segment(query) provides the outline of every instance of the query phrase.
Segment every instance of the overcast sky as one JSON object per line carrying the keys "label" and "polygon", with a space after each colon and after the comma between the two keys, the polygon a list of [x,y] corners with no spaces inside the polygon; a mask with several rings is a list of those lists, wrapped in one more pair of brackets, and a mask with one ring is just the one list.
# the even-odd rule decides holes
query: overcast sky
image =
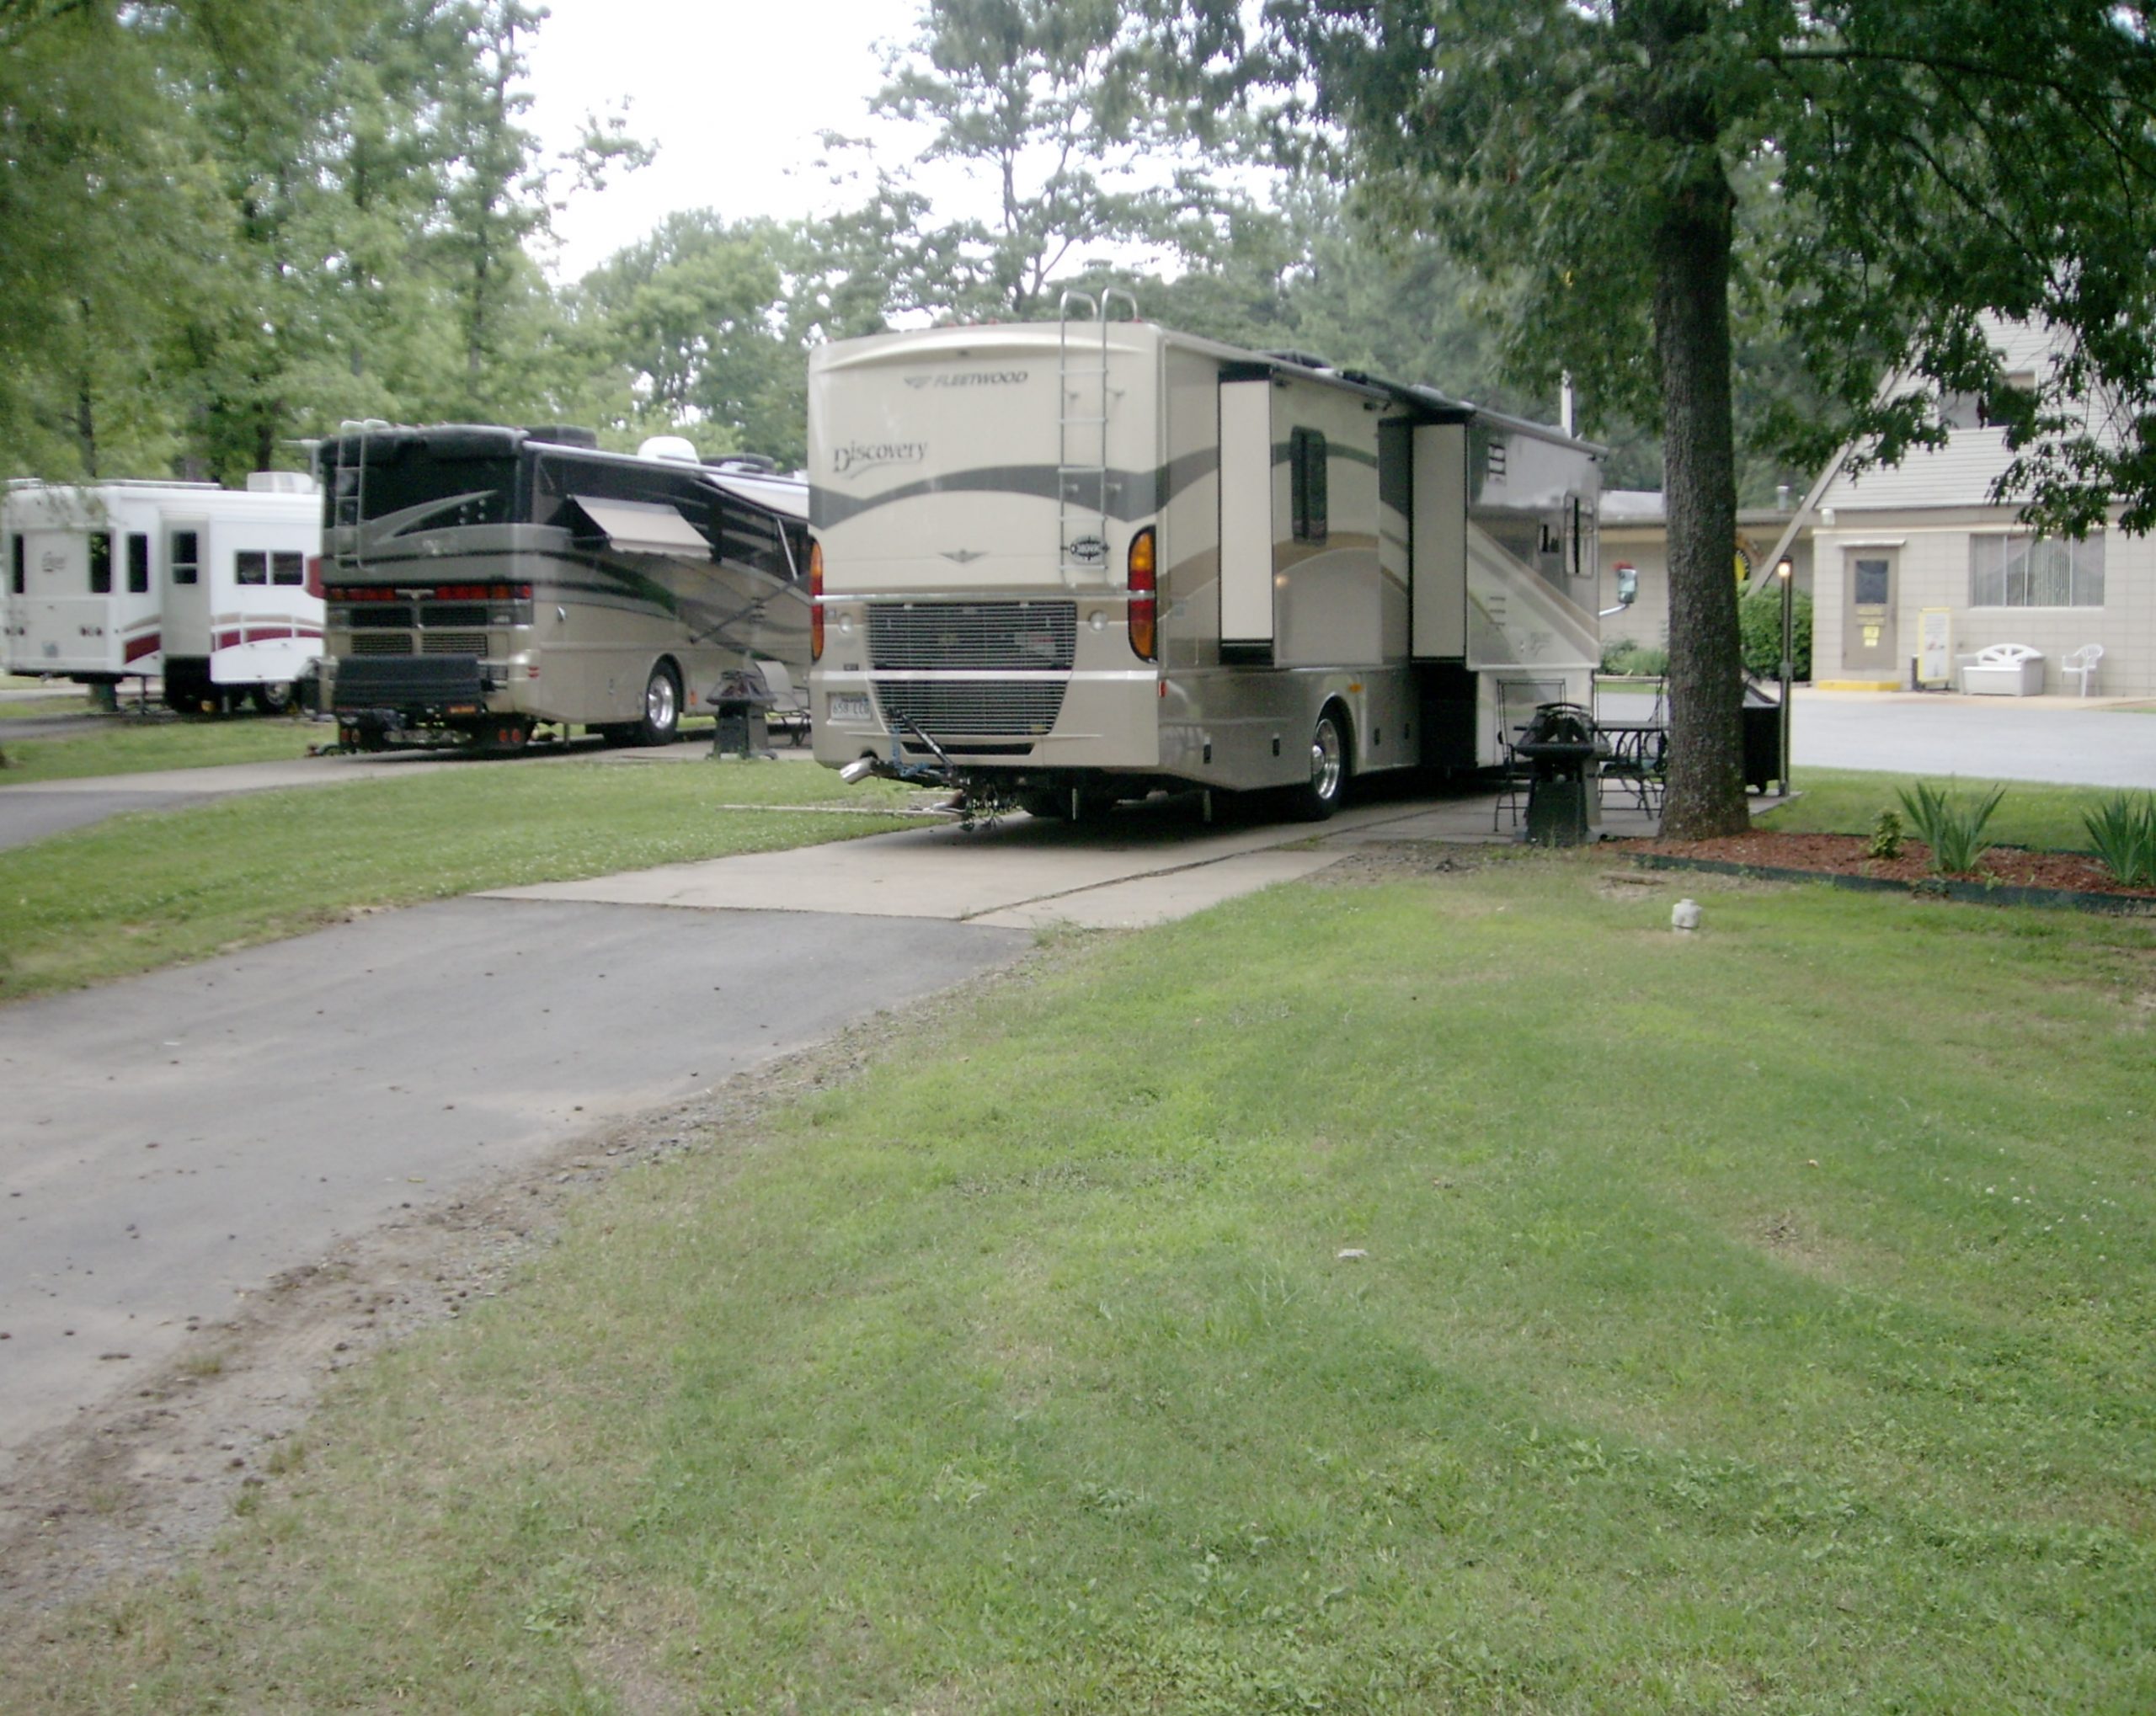
{"label": "overcast sky", "polygon": [[659,149],[654,166],[616,179],[602,193],[579,193],[556,223],[563,243],[558,272],[573,280],[619,248],[641,239],[673,211],[711,206],[727,220],[827,212],[849,201],[813,163],[820,152],[816,135],[827,128],[859,136],[867,129],[866,101],[882,83],[880,44],[909,40],[920,15],[920,0],[808,0],[750,5],[735,0],[547,0],[551,12],[530,47],[530,123],[552,153],[574,143],[584,113],[614,109],[627,97],[629,131]]}

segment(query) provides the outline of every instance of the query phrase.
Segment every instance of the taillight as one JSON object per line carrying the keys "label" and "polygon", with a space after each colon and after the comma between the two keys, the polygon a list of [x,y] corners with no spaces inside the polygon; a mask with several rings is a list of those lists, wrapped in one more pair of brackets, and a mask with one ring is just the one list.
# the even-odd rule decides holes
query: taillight
{"label": "taillight", "polygon": [[820,660],[825,647],[825,616],[823,609],[824,580],[824,564],[820,541],[811,541],[809,555],[810,642],[812,661]]}
{"label": "taillight", "polygon": [[1154,529],[1149,527],[1138,532],[1133,538],[1128,553],[1129,632],[1131,648],[1139,658],[1150,661],[1157,658],[1157,601]]}

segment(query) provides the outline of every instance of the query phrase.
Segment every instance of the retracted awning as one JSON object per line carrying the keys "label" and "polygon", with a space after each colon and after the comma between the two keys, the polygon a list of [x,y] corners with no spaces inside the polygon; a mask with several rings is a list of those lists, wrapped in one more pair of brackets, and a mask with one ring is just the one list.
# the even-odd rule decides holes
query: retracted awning
{"label": "retracted awning", "polygon": [[702,533],[671,506],[575,496],[570,498],[616,548],[625,552],[709,557],[711,546]]}

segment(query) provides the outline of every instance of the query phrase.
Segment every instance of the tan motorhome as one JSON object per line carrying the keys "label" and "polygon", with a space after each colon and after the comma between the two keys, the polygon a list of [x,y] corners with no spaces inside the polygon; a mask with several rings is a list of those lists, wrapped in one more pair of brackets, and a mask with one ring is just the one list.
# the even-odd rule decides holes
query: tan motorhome
{"label": "tan motorhome", "polygon": [[1087,299],[1053,323],[942,328],[841,341],[810,360],[810,511],[819,561],[812,699],[817,757],[831,766],[946,781],[975,797],[1066,816],[1164,786],[1230,791],[1289,788],[1306,815],[1329,814],[1355,775],[1420,765],[1463,772],[1497,761],[1500,683],[1528,679],[1584,703],[1597,658],[1594,530],[1601,450],[1561,433],[1414,387],[1336,370],[1305,356],[1239,350],[1131,319],[1078,316]]}
{"label": "tan motorhome", "polygon": [[499,752],[520,749],[540,727],[580,725],[612,742],[663,744],[676,738],[683,714],[711,712],[712,692],[728,674],[771,659],[805,675],[809,635],[805,485],[752,459],[702,463],[686,440],[657,437],[633,456],[600,451],[586,429],[354,424],[322,450],[328,655],[332,667],[330,698],[344,743],[357,749],[450,744]]}

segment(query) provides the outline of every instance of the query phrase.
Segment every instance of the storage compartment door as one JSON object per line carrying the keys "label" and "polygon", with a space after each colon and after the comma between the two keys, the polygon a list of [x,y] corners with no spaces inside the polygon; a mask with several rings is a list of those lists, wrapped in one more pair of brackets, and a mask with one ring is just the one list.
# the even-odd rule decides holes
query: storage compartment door
{"label": "storage compartment door", "polygon": [[1262,379],[1221,382],[1219,388],[1219,441],[1220,647],[1223,661],[1271,661],[1275,634],[1272,383]]}
{"label": "storage compartment door", "polygon": [[1466,430],[1464,424],[1419,425],[1413,432],[1411,581],[1412,654],[1417,660],[1462,659],[1466,649],[1467,568],[1466,524]]}

